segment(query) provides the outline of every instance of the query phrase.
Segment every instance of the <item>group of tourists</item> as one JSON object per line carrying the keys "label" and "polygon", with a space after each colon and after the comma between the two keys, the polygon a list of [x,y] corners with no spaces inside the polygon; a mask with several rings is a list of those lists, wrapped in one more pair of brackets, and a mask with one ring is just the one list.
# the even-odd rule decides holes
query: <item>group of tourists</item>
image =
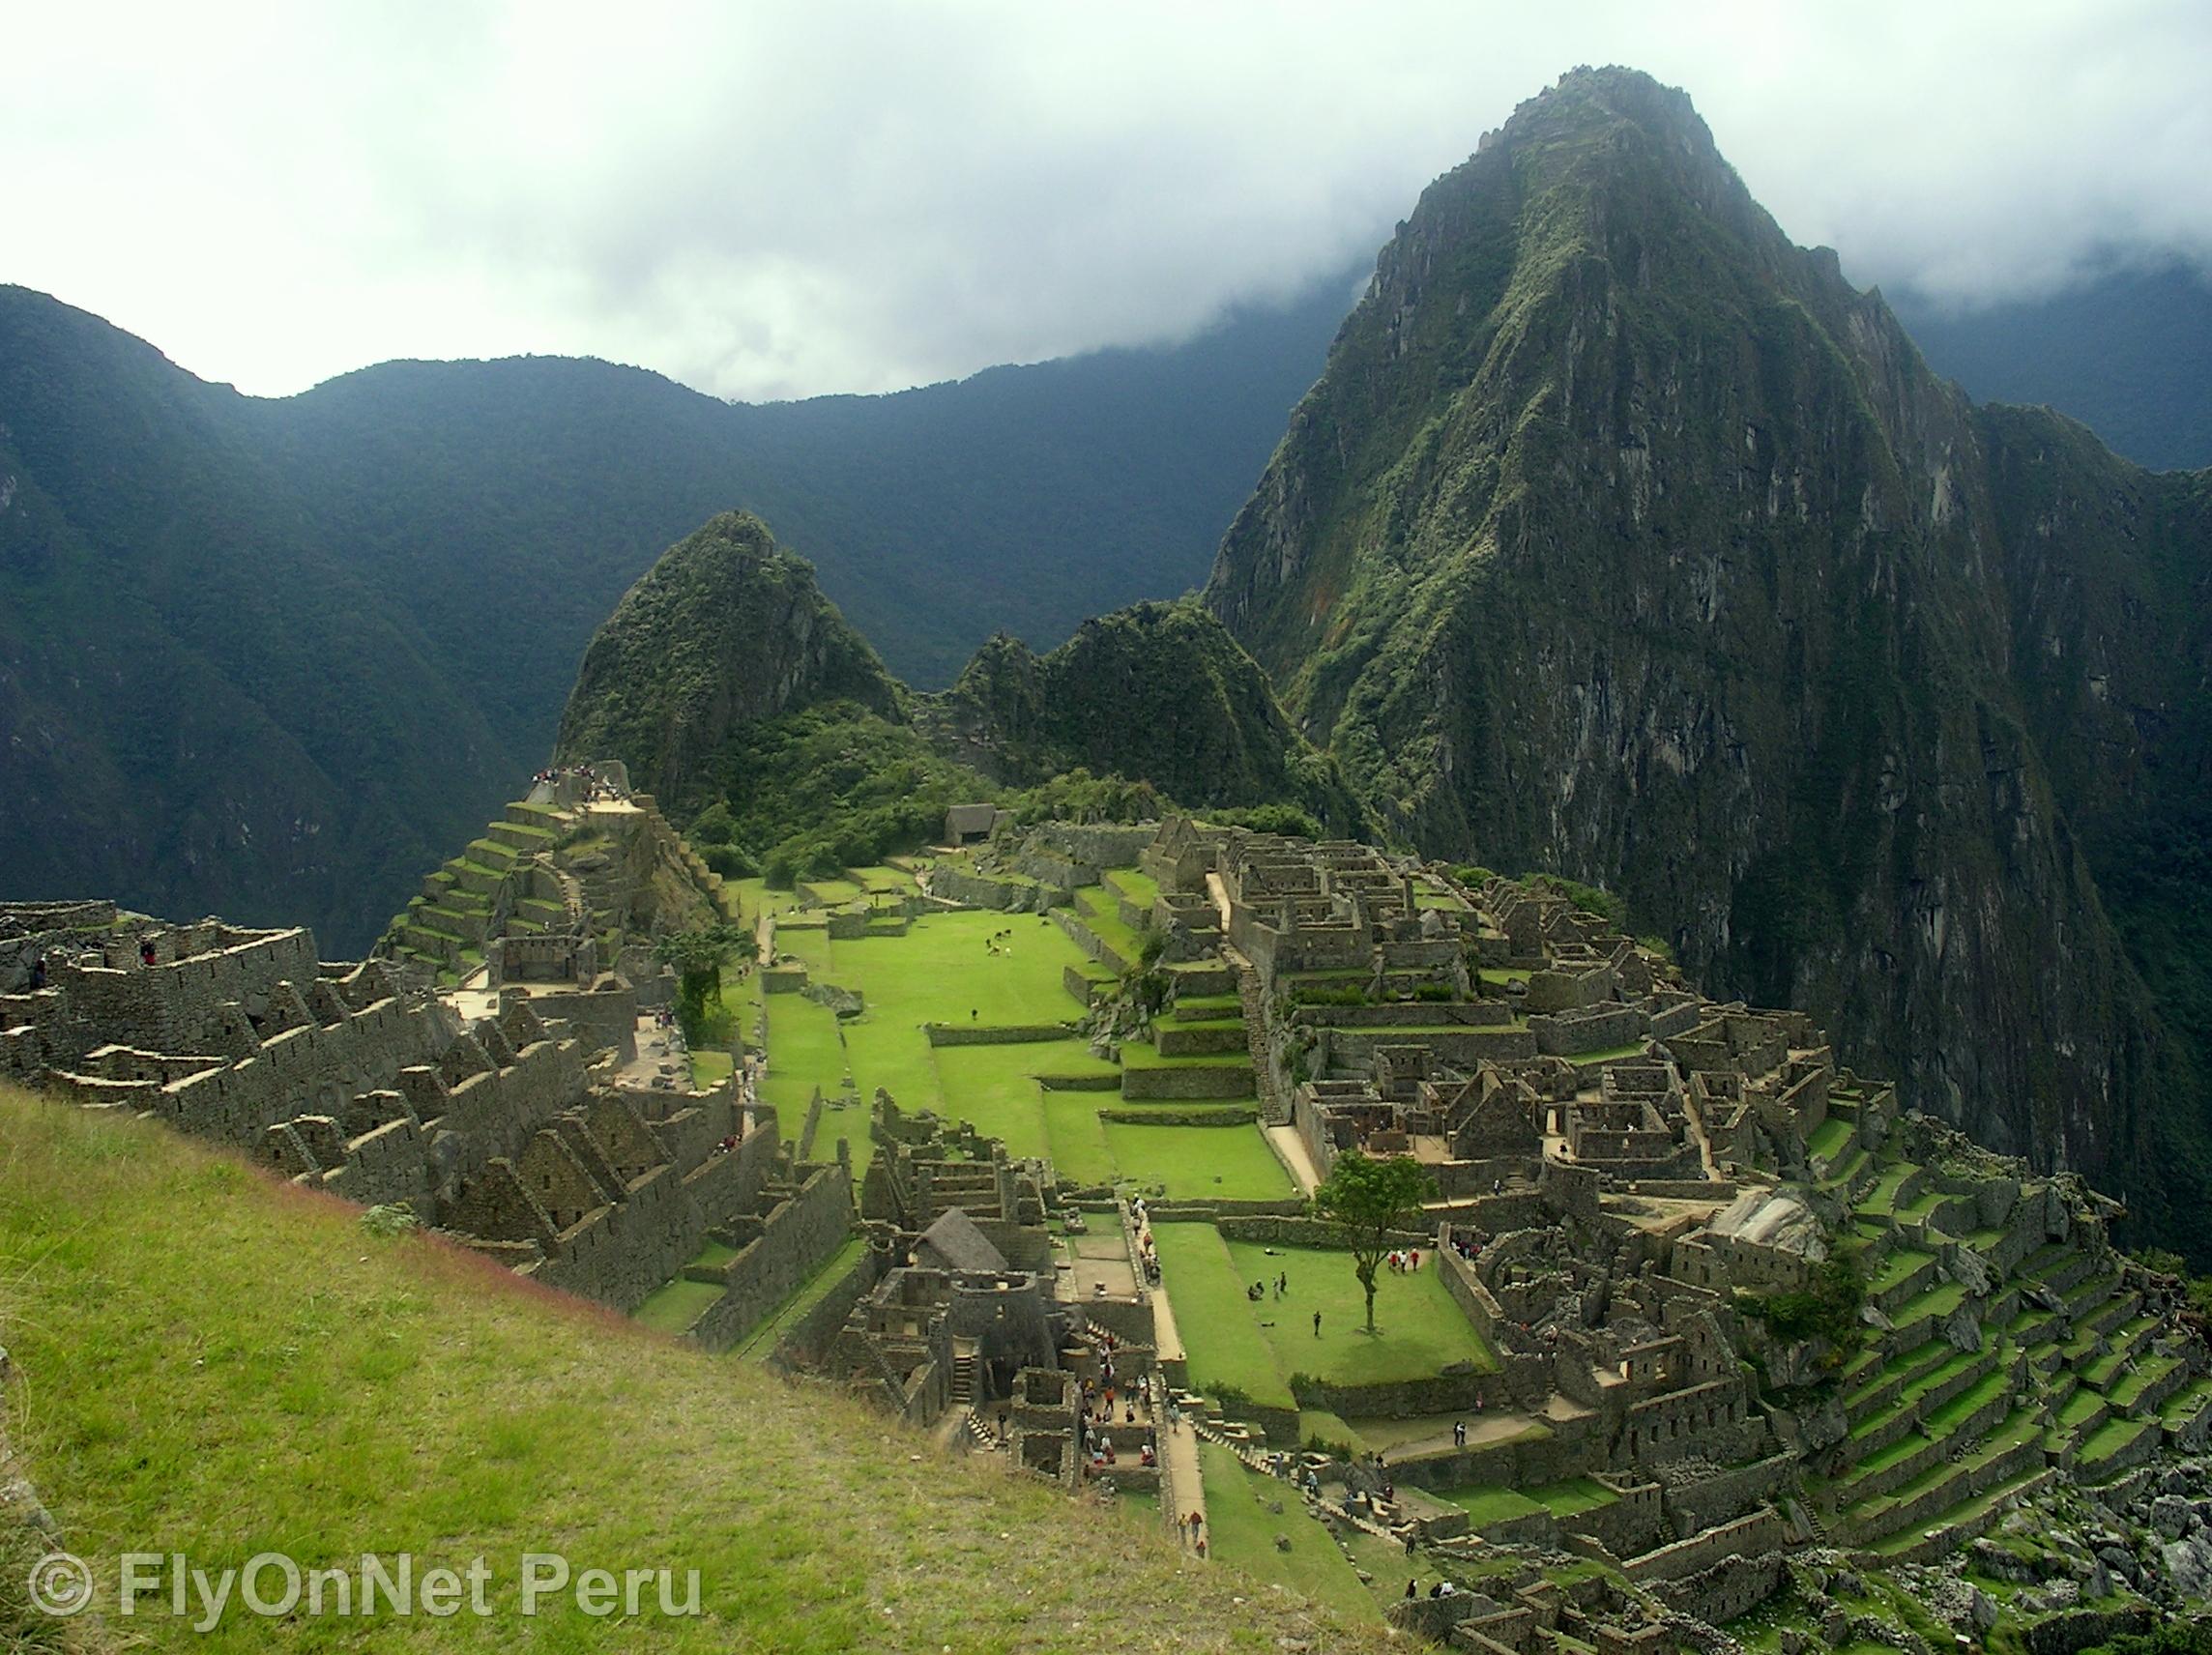
{"label": "group of tourists", "polygon": [[1155,1244],[1150,1227],[1144,1197],[1138,1196],[1131,1201],[1131,1213],[1137,1228],[1137,1256],[1139,1264],[1147,1282],[1151,1285],[1159,1285],[1163,1279]]}
{"label": "group of tourists", "polygon": [[1420,1266],[1421,1252],[1416,1248],[1399,1250],[1392,1250],[1385,1256],[1388,1266],[1393,1273],[1405,1274],[1417,1272]]}
{"label": "group of tourists", "polygon": [[587,766],[549,767],[534,773],[533,785],[555,785],[564,780],[574,780],[582,785],[582,798],[585,802],[615,801],[625,797],[621,790],[600,780]]}
{"label": "group of tourists", "polygon": [[[1263,1279],[1254,1282],[1246,1289],[1248,1300],[1256,1303],[1266,1299],[1269,1291],[1269,1284]],[[1273,1297],[1278,1301],[1287,1296],[1288,1284],[1287,1273],[1279,1273],[1272,1285]]]}

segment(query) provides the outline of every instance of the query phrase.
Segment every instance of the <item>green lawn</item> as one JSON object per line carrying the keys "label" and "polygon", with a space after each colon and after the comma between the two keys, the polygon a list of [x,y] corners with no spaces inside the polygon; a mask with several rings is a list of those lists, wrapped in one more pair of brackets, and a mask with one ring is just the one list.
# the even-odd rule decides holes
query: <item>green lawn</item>
{"label": "green lawn", "polygon": [[[1297,1193],[1288,1174],[1256,1126],[1249,1123],[1220,1126],[1160,1126],[1112,1122],[1103,1126],[1107,1147],[1120,1176],[1147,1187],[1164,1185],[1170,1196],[1182,1199],[1270,1200],[1294,1196]],[[1067,1096],[1091,1099],[1094,1111],[1100,1094],[1072,1093]]]}
{"label": "green lawn", "polygon": [[1149,912],[1156,902],[1159,894],[1157,882],[1137,868],[1120,868],[1106,871],[1102,876],[1105,882],[1141,909]]}
{"label": "green lawn", "polygon": [[778,919],[775,929],[775,946],[778,953],[791,955],[805,965],[812,980],[835,981],[832,946],[826,923],[810,915],[807,919]]}
{"label": "green lawn", "polygon": [[[991,1046],[941,1047],[930,1054],[936,1069],[942,1113],[948,1120],[967,1119],[982,1132],[1003,1139],[1014,1156],[1050,1155],[1043,1092],[1036,1078],[1039,1074],[1113,1073],[1113,1065],[1091,1057],[1085,1042],[1073,1038],[1062,1041]],[[1077,1093],[1091,1111],[1111,1093]]]}
{"label": "green lawn", "polygon": [[648,1297],[635,1313],[637,1321],[659,1332],[677,1334],[684,1332],[710,1306],[722,1296],[724,1290],[721,1286],[695,1282],[679,1277],[664,1284]]}
{"label": "green lawn", "polygon": [[1221,1054],[1163,1057],[1152,1043],[1141,1041],[1127,1041],[1121,1048],[1121,1062],[1125,1068],[1250,1067],[1252,1060],[1248,1051],[1241,1050]]}
{"label": "green lawn", "polygon": [[818,1085],[827,1098],[837,1095],[848,1065],[835,1015],[826,1008],[795,993],[765,996],[769,1031],[768,1072],[761,1089],[764,1099],[785,1114],[781,1123],[785,1136],[795,1140],[813,1089]]}
{"label": "green lawn", "polygon": [[1074,894],[1076,909],[1086,927],[1127,965],[1136,965],[1140,953],[1138,933],[1120,918],[1118,898],[1102,886],[1080,887]]}
{"label": "green lawn", "polygon": [[1467,1511],[1475,1529],[1479,1531],[1488,1525],[1530,1516],[1545,1508],[1512,1488],[1490,1485],[1478,1485],[1445,1492],[1440,1496]]}
{"label": "green lawn", "polygon": [[1901,1284],[1920,1268],[1936,1263],[1933,1255],[1907,1248],[1899,1248],[1888,1254],[1869,1284],[1868,1291],[1873,1293],[1882,1292]]}
{"label": "green lawn", "polygon": [[1838,1117],[1829,1117],[1813,1134],[1808,1143],[1809,1151],[1814,1158],[1826,1161],[1841,1151],[1849,1141],[1855,1128],[1855,1121]]}
{"label": "green lawn", "polygon": [[1098,1118],[1099,1100],[1112,1094],[1082,1092],[1048,1092],[1041,1094],[1048,1152],[1062,1180],[1083,1186],[1111,1184],[1117,1176],[1116,1163],[1108,1146],[1104,1124]]}
{"label": "green lawn", "polygon": [[730,1076],[734,1067],[734,1060],[726,1051],[694,1051],[691,1055],[691,1066],[694,1089],[708,1091]]}
{"label": "green lawn", "polygon": [[1910,1162],[1898,1162],[1887,1169],[1859,1205],[1861,1210],[1874,1215],[1887,1215],[1893,1213],[1897,1196],[1904,1183],[1920,1169]]}
{"label": "green lawn", "polygon": [[[1064,967],[1089,963],[1078,946],[1056,926],[1038,915],[975,912],[926,915],[917,919],[906,936],[870,938],[836,944],[832,982],[862,992],[872,1017],[910,1026],[923,1023],[1026,1025],[1069,1021],[1081,1013],[1062,980]],[[1007,933],[993,952],[985,944],[1000,932]]]}
{"label": "green lawn", "polygon": [[[1226,1445],[1204,1440],[1199,1444],[1207,1503],[1208,1554],[1265,1583],[1277,1585],[1333,1608],[1348,1618],[1381,1623],[1380,1606],[1327,1530],[1308,1516],[1289,1483],[1252,1473]],[[1289,1539],[1289,1551],[1276,1548],[1277,1535]],[[1277,1501],[1285,1507],[1280,1516],[1269,1508]]]}
{"label": "green lawn", "polygon": [[903,869],[887,865],[878,865],[850,870],[852,879],[870,893],[906,894],[915,892],[919,888],[915,876]]}
{"label": "green lawn", "polygon": [[[1271,1406],[1291,1406],[1289,1376],[1299,1372],[1336,1382],[1368,1383],[1430,1377],[1450,1363],[1470,1358],[1488,1370],[1496,1361],[1431,1268],[1411,1276],[1382,1273],[1378,1282],[1377,1337],[1365,1334],[1363,1299],[1349,1254],[1307,1249],[1277,1249],[1272,1255],[1257,1243],[1226,1242],[1210,1224],[1162,1224],[1153,1230],[1195,1385],[1229,1384]],[[1263,1279],[1271,1287],[1265,1300],[1247,1300],[1245,1285]],[[1289,1276],[1289,1296],[1277,1301],[1271,1284],[1279,1272]],[[1312,1317],[1317,1308],[1323,1315],[1322,1336],[1313,1335]]]}

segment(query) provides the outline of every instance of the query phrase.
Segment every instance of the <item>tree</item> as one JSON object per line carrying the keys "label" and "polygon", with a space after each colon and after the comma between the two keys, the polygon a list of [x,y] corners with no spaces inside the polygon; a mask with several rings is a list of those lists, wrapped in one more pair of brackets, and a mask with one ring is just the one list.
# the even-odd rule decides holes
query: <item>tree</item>
{"label": "tree", "polygon": [[1376,1273],[1391,1243],[1391,1234],[1418,1225],[1424,1203],[1437,1193],[1434,1178],[1411,1156],[1371,1157],[1353,1149],[1338,1156],[1327,1179],[1315,1191],[1313,1202],[1318,1215],[1338,1224],[1350,1233],[1355,1274],[1365,1292],[1367,1332],[1375,1332]]}
{"label": "tree", "polygon": [[654,941],[654,955],[658,962],[674,967],[679,973],[678,1013],[689,1041],[700,1024],[710,1001],[718,1002],[722,985],[721,971],[726,958],[750,942],[749,934],[741,926],[719,921],[707,926],[667,934]]}

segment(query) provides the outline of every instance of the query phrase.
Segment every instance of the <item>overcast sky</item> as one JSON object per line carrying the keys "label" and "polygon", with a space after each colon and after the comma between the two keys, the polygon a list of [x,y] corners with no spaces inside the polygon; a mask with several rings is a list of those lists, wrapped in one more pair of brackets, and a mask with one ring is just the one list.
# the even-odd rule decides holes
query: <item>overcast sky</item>
{"label": "overcast sky", "polygon": [[1419,3],[806,4],[11,4],[0,21],[0,278],[47,290],[144,336],[201,376],[277,394],[385,358],[578,353],[643,364],[717,394],[755,398],[892,389],[1097,346],[1184,337],[1237,302],[1280,297],[1370,256],[1427,183],[1564,68],[1627,62],[1687,88],[1746,182],[1797,241],[1837,246],[1852,277],[1975,301],[2053,288],[2108,258],[2212,257],[2212,4],[2204,0],[1936,0],[1741,4]]}

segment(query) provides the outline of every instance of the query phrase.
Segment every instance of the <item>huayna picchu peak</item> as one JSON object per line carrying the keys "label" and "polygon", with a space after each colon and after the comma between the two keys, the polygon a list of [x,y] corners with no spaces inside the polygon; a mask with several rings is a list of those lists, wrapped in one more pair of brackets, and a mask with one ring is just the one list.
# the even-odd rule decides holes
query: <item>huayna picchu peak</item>
{"label": "huayna picchu peak", "polygon": [[1685,92],[1631,69],[1581,67],[1518,107],[1396,224],[1365,283],[1189,338],[872,398],[727,404],[606,362],[392,363],[275,401],[199,381],[96,317],[0,288],[1,798],[0,893],[0,1644],[46,1655],[146,1646],[415,1645],[693,1650],[1463,1650],[1491,1655],[2207,1655],[2212,1641],[2212,472],[2148,473],[2052,409],[1976,405],[1830,248],[1799,247],[1748,190]]}
{"label": "huayna picchu peak", "polygon": [[1429,189],[1393,241],[1215,564],[1206,600],[1272,675],[1290,710],[1390,833],[1436,854],[1556,871],[1611,887],[1714,989],[1814,1010],[1854,1059],[1897,1075],[1907,1101],[2042,1165],[2079,1167],[2122,1191],[2149,1232],[2200,1250],[2187,1217],[2212,1168],[2212,1006],[2201,987],[2207,873],[2188,848],[2212,800],[2203,766],[2212,501],[2201,476],[2143,474],[2045,411],[1978,409],[1929,370],[1877,294],[1854,291],[1830,251],[1792,247],[1722,159],[1684,94],[1624,70],[1569,73]]}

